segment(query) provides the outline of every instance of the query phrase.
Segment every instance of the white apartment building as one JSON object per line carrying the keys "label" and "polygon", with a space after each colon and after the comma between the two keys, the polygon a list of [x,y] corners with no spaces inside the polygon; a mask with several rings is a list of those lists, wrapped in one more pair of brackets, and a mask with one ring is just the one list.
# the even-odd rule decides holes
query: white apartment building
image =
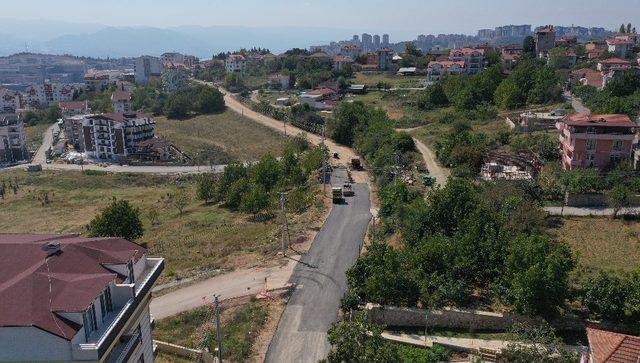
{"label": "white apartment building", "polygon": [[244,72],[247,66],[247,62],[246,58],[242,55],[238,54],[230,54],[225,61],[225,66],[226,72],[230,73],[237,72]]}
{"label": "white apartment building", "polygon": [[104,72],[89,72],[84,75],[85,88],[90,91],[103,91],[110,87],[111,83],[111,78],[109,74]]}
{"label": "white apartment building", "polygon": [[145,84],[154,79],[159,79],[163,71],[162,67],[162,63],[160,59],[155,57],[147,56],[143,56],[136,59],[134,70],[135,74],[135,82],[138,84]]}
{"label": "white apartment building", "polygon": [[132,111],[132,101],[130,92],[120,91],[116,91],[112,93],[111,99],[114,110],[114,112],[119,113],[128,113]]}
{"label": "white apartment building", "polygon": [[0,163],[12,163],[29,159],[29,153],[26,146],[24,123],[21,114],[0,114]]}
{"label": "white apartment building", "polygon": [[145,249],[134,243],[118,238],[84,238],[74,234],[59,235],[53,234],[0,234],[0,247],[3,252],[0,256],[0,362],[74,361],[97,362],[153,362],[152,319],[149,310],[151,289],[164,268],[164,259],[149,257]]}
{"label": "white apartment building", "polygon": [[117,162],[124,161],[129,155],[133,154],[141,142],[154,138],[155,128],[155,123],[152,118],[141,113],[129,112],[131,113],[116,113],[78,116],[65,119],[65,132],[69,143],[73,145],[78,151],[85,152],[89,157],[100,160]]}
{"label": "white apartment building", "polygon": [[45,108],[59,103],[60,102],[67,102],[72,101],[75,88],[74,86],[68,84],[48,83],[40,85],[32,85],[27,88],[24,94],[24,97],[26,102],[26,106],[30,108]]}
{"label": "white apartment building", "polygon": [[21,97],[20,92],[7,89],[0,88],[0,113],[6,112],[11,113],[15,112],[17,109],[21,108]]}

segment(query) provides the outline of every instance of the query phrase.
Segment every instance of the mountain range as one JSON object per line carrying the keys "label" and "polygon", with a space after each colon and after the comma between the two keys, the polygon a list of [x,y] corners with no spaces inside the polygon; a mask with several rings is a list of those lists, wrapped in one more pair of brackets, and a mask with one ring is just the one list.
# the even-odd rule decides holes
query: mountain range
{"label": "mountain range", "polygon": [[185,26],[165,28],[149,27],[110,27],[97,24],[50,21],[0,19],[0,57],[24,51],[53,54],[72,54],[77,56],[98,57],[130,57],[142,55],[159,55],[167,51],[176,51],[207,58],[219,52],[256,47],[269,48],[274,54],[295,47],[306,48],[315,44],[326,43],[336,39],[348,39],[355,31],[347,29],[288,27],[200,26]]}

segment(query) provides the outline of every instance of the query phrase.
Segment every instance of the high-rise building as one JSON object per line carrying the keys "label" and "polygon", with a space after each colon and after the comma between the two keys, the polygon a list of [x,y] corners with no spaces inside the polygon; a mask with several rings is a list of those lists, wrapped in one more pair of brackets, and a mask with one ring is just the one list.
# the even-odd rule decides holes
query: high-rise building
{"label": "high-rise building", "polygon": [[380,49],[381,45],[381,40],[380,36],[376,34],[376,35],[373,36],[373,45],[375,50]]}
{"label": "high-rise building", "polygon": [[360,43],[360,39],[359,35],[353,35],[352,41],[355,43]]}
{"label": "high-rise building", "polygon": [[389,34],[383,34],[382,39],[382,43],[383,47],[386,47],[390,45],[390,38]]}
{"label": "high-rise building", "polygon": [[373,38],[370,34],[364,33],[363,33],[361,37],[362,45],[363,49],[366,51],[372,50],[373,46]]}

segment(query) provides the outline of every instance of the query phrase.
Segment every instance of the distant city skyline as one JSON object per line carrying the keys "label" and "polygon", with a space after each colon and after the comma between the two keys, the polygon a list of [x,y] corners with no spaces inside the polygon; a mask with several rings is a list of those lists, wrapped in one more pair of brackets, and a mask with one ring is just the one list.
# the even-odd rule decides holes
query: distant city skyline
{"label": "distant city skyline", "polygon": [[392,2],[377,0],[351,0],[347,2],[335,0],[327,0],[318,6],[308,1],[286,0],[236,0],[231,2],[216,0],[111,0],[108,6],[97,9],[81,0],[27,0],[3,9],[2,19],[40,19],[121,27],[126,26],[136,27],[141,26],[159,27],[192,26],[307,27],[342,29],[356,33],[390,33],[394,39],[411,39],[419,34],[459,33],[473,35],[480,29],[509,24],[530,24],[534,26],[545,24],[595,26],[616,29],[622,23],[632,22],[640,17],[640,0],[626,0],[616,1],[614,6],[599,1],[577,0],[540,0],[534,3],[522,0],[460,0],[456,2],[439,2],[415,0],[407,0]]}

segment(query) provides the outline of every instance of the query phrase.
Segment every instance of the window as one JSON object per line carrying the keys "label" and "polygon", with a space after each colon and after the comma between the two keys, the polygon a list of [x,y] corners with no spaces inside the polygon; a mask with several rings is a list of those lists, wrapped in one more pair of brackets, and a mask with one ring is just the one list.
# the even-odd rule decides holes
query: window
{"label": "window", "polygon": [[128,271],[128,276],[130,285],[131,284],[135,283],[135,279],[134,268],[133,260],[130,260],[127,265]]}
{"label": "window", "polygon": [[623,143],[623,141],[619,140],[618,141],[614,141],[613,146],[613,151],[622,151]]}
{"label": "window", "polygon": [[106,307],[106,302],[104,293],[100,295],[100,305],[101,315],[101,319],[104,323],[105,318],[107,314]]}
{"label": "window", "polygon": [[107,312],[112,312],[113,310],[113,306],[111,294],[110,287],[107,287],[106,291],[105,289],[105,296],[106,308]]}
{"label": "window", "polygon": [[596,134],[596,128],[594,127],[588,127],[587,129],[587,133],[590,134]]}
{"label": "window", "polygon": [[96,317],[95,308],[94,304],[90,304],[92,305],[83,313],[83,324],[85,335],[86,341],[89,341],[90,334],[97,329],[97,324]]}
{"label": "window", "polygon": [[595,150],[597,145],[597,140],[593,139],[588,139],[586,142],[586,149],[589,150]]}

